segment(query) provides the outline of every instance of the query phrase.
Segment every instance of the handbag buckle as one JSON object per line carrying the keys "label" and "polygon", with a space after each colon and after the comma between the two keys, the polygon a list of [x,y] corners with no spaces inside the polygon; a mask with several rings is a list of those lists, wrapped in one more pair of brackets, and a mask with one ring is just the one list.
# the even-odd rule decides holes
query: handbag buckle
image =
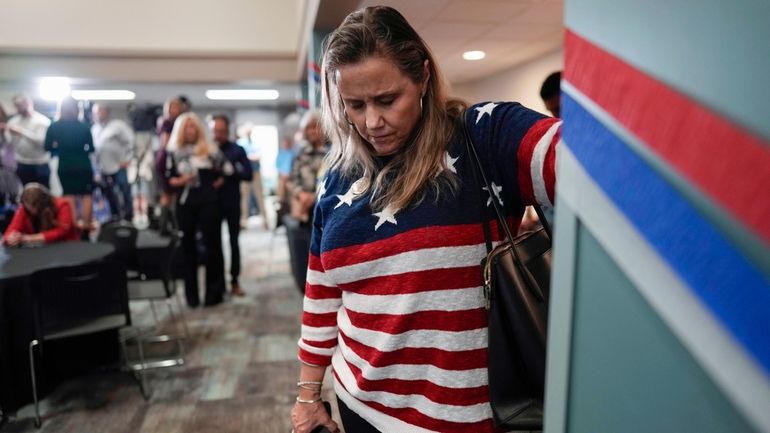
{"label": "handbag buckle", "polygon": [[482,262],[483,286],[483,294],[485,302],[485,309],[488,311],[491,307],[492,286],[491,257],[488,255]]}

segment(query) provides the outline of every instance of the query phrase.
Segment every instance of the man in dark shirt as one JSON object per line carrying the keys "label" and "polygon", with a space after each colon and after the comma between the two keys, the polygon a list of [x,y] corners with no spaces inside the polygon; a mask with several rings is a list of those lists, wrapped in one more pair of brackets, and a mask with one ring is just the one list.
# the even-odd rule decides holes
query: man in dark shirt
{"label": "man in dark shirt", "polygon": [[231,263],[230,267],[231,277],[231,293],[235,296],[243,296],[244,293],[238,282],[240,271],[240,253],[238,239],[240,228],[240,181],[251,181],[253,174],[249,160],[243,148],[230,140],[230,121],[228,115],[218,113],[211,116],[209,122],[209,127],[212,132],[214,142],[218,145],[228,161],[232,164],[234,170],[231,175],[225,177],[225,183],[219,191],[219,198],[221,214],[228,224],[231,252]]}

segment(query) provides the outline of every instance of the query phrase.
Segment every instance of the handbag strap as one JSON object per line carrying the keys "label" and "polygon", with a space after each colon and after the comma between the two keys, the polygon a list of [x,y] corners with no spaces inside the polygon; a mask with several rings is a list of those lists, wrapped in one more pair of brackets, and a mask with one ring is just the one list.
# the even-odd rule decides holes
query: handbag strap
{"label": "handbag strap", "polygon": [[534,205],[535,210],[542,225],[549,239],[552,239],[552,234],[551,227],[550,223],[547,218],[546,218],[542,209],[539,205]]}
{"label": "handbag strap", "polygon": [[[461,114],[461,124],[467,149],[473,160],[476,170],[472,171],[477,185],[479,184],[478,179],[478,175],[480,175],[488,191],[491,203],[492,203],[498,222],[502,227],[505,233],[507,239],[513,246],[513,237],[507,224],[502,210],[493,191],[493,189],[485,173],[468,128],[466,120],[466,111]],[[533,205],[550,240],[551,237],[550,227],[539,205]],[[484,217],[484,233],[488,252],[491,251],[491,232],[488,220]],[[482,198],[482,209],[486,208],[483,203]]]}
{"label": "handbag strap", "polygon": [[[479,176],[477,169],[471,170],[474,183],[474,188],[479,188],[473,191],[473,195],[478,199],[479,205],[479,209],[481,209],[483,222],[482,226],[484,234],[486,249],[488,254],[492,251],[493,247],[491,235],[491,230],[488,219],[486,216],[486,208],[483,196],[477,193],[478,189],[481,189],[481,184],[478,178]],[[463,131],[466,148],[473,149],[473,144],[466,130],[465,121],[465,112],[463,112],[460,119],[460,126]],[[474,167],[478,167],[478,163],[474,163]],[[471,153],[470,149],[467,153]]]}
{"label": "handbag strap", "polygon": [[[467,149],[473,160],[476,170],[474,170],[474,178],[479,185],[477,174],[479,175],[485,184],[499,224],[501,225],[509,242],[513,245],[513,237],[510,232],[508,225],[506,224],[504,215],[497,202],[497,198],[494,194],[493,189],[484,171],[471,136],[467,127],[466,116],[467,112],[463,112],[461,119],[461,123]],[[491,232],[487,218],[484,218],[484,225],[485,239],[487,244],[488,252],[491,251]],[[482,210],[485,211],[486,207],[483,202],[483,197],[480,201],[482,205]]]}

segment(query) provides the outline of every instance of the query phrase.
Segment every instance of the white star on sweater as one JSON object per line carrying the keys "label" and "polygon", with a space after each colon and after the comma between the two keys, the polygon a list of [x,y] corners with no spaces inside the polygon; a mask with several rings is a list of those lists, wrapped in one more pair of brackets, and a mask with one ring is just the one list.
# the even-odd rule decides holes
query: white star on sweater
{"label": "white star on sweater", "polygon": [[349,205],[347,206],[352,206],[352,201],[363,192],[363,186],[366,184],[367,180],[366,178],[361,178],[354,182],[349,189],[344,195],[336,195],[341,201],[333,208],[336,209],[342,205],[343,203]]}
{"label": "white star on sweater", "polygon": [[[502,187],[501,186],[497,186],[493,181],[491,184],[494,196],[498,199],[497,200],[501,206],[503,205],[503,201],[500,197],[500,192],[502,191]],[[492,204],[492,199],[491,194],[490,194],[488,199],[486,205],[489,206]],[[485,191],[489,192],[489,189],[486,187],[481,188]]]}
{"label": "white star on sweater", "polygon": [[341,201],[333,208],[336,209],[339,207],[343,204],[348,204],[346,205],[351,206],[355,195],[351,187],[344,195],[337,195],[337,198]]}
{"label": "white star on sweater", "polygon": [[447,168],[451,171],[456,174],[457,172],[455,166],[454,168],[454,163],[460,158],[454,158],[448,153],[450,152],[446,152],[445,158]]}
{"label": "white star on sweater", "polygon": [[476,107],[475,110],[478,111],[478,115],[476,120],[476,124],[480,121],[485,114],[487,114],[491,116],[492,112],[494,109],[498,104],[497,104],[490,102],[481,107]]}
{"label": "white star on sweater", "polygon": [[375,232],[383,223],[388,222],[397,225],[397,222],[395,218],[395,214],[400,210],[398,209],[394,209],[389,205],[380,212],[372,214],[377,217],[378,220],[375,226]]}
{"label": "white star on sweater", "polygon": [[317,194],[319,199],[326,194],[326,179],[323,179],[318,188]]}

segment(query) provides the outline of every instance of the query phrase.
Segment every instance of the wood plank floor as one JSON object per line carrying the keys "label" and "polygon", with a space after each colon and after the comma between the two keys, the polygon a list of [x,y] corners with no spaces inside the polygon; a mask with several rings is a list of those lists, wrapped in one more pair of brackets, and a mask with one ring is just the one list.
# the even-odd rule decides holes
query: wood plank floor
{"label": "wood plank floor", "polygon": [[[295,384],[299,366],[296,356],[302,298],[290,275],[286,238],[282,231],[275,234],[256,228],[251,228],[241,234],[242,258],[242,283],[247,293],[246,297],[233,299],[213,308],[184,309],[192,336],[186,343],[186,361],[185,366],[154,370],[146,375],[152,394],[148,402],[142,399],[135,381],[126,373],[108,371],[91,374],[63,383],[44,399],[42,406],[43,429],[35,429],[32,422],[33,409],[31,405],[24,407],[0,431],[5,432],[78,433],[209,433],[251,432],[286,433],[290,430],[289,412],[296,394]],[[139,325],[153,323],[147,303],[132,303],[132,314]],[[327,399],[334,394],[328,382],[324,391]],[[168,316],[164,314],[161,319],[168,329]],[[165,311],[165,307],[159,303],[158,312]]]}

